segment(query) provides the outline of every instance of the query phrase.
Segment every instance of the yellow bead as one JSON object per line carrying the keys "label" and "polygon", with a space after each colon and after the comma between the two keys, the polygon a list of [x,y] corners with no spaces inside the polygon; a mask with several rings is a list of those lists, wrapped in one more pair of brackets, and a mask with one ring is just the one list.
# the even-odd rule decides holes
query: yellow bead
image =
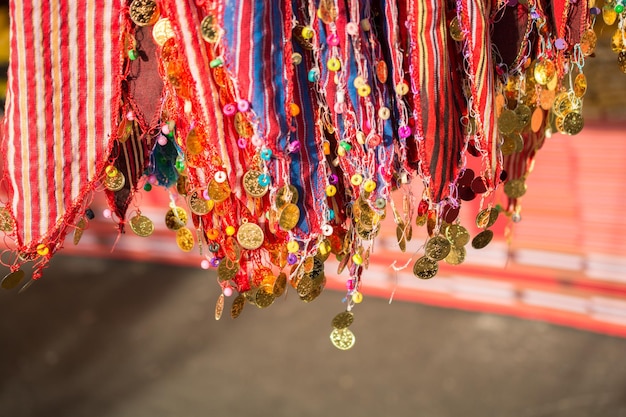
{"label": "yellow bead", "polygon": [[403,81],[398,84],[397,84],[395,89],[397,94],[401,96],[407,95],[409,91],[409,87],[407,83]]}
{"label": "yellow bead", "polygon": [[364,184],[364,190],[367,192],[371,192],[375,190],[377,185],[376,182],[370,179],[368,180],[366,180]]}
{"label": "yellow bead", "polygon": [[309,40],[313,37],[314,33],[313,29],[307,26],[305,27],[303,27],[301,34],[304,39]]}
{"label": "yellow bead", "polygon": [[352,297],[352,301],[357,304],[361,303],[363,299],[363,295],[359,292],[358,291],[354,293],[353,293]]}
{"label": "yellow bead", "polygon": [[338,58],[333,58],[330,58],[327,63],[327,68],[331,71],[339,71],[341,67],[341,63]]}
{"label": "yellow bead", "polygon": [[231,226],[227,226],[225,230],[225,233],[229,236],[233,236],[235,233],[235,227]]}
{"label": "yellow bead", "polygon": [[357,94],[362,97],[366,97],[370,95],[371,91],[371,87],[369,85],[365,84],[357,88]]}
{"label": "yellow bead", "polygon": [[207,200],[206,202],[208,211],[211,211],[214,207],[215,203],[214,200]]}
{"label": "yellow bead", "polygon": [[108,165],[105,170],[106,174],[110,177],[115,177],[118,173],[118,172],[117,168],[112,165]]}
{"label": "yellow bead", "polygon": [[350,180],[352,185],[357,186],[358,186],[362,183],[363,179],[362,175],[358,174],[353,174]]}
{"label": "yellow bead", "polygon": [[291,103],[290,106],[290,112],[291,116],[295,117],[299,115],[300,113],[300,109],[298,105],[294,103]]}
{"label": "yellow bead", "polygon": [[339,147],[337,150],[337,152],[338,156],[342,156],[341,157],[345,156],[346,152],[346,151],[343,147]]}
{"label": "yellow bead", "polygon": [[36,249],[38,254],[41,256],[45,256],[49,254],[49,248],[44,244],[39,244]]}
{"label": "yellow bead", "polygon": [[359,130],[356,134],[356,138],[358,143],[362,145],[365,144],[366,136],[364,132],[360,131]]}
{"label": "yellow bead", "polygon": [[299,244],[295,241],[289,241],[287,244],[287,249],[289,253],[294,253],[298,252],[299,248]]}
{"label": "yellow bead", "polygon": [[325,190],[327,196],[332,197],[336,194],[337,190],[335,186],[333,185],[328,185]]}
{"label": "yellow bead", "polygon": [[358,254],[354,254],[352,257],[353,262],[357,265],[361,265],[363,262],[362,256],[361,255],[357,253]]}
{"label": "yellow bead", "polygon": [[319,249],[320,254],[324,255],[328,254],[331,250],[331,246],[329,242],[325,240],[320,244]]}
{"label": "yellow bead", "polygon": [[360,87],[366,84],[364,77],[358,76],[353,80],[353,83],[354,87],[358,89]]}

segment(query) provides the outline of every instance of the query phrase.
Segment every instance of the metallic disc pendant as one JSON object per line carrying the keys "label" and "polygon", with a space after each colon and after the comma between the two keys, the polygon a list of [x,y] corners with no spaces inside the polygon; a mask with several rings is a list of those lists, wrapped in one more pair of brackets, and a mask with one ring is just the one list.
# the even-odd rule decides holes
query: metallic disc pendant
{"label": "metallic disc pendant", "polygon": [[300,297],[304,297],[312,291],[314,287],[313,281],[309,275],[310,274],[304,274],[298,281],[296,286],[296,290],[298,294]]}
{"label": "metallic disc pendant", "polygon": [[431,259],[436,261],[443,260],[448,254],[450,250],[451,246],[450,242],[443,236],[439,235],[432,238],[427,242],[425,249],[425,256]]}
{"label": "metallic disc pendant", "polygon": [[521,131],[529,125],[532,116],[531,108],[523,104],[519,104],[514,111],[517,117],[518,123],[517,131]]}
{"label": "metallic disc pendant", "polygon": [[273,285],[273,291],[272,291],[275,297],[277,298],[283,295],[286,289],[287,277],[285,273],[280,273],[277,277]]}
{"label": "metallic disc pendant", "polygon": [[146,26],[154,24],[158,20],[160,13],[157,2],[153,0],[133,0],[129,8],[129,15],[132,21],[138,26]]}
{"label": "metallic disc pendant", "polygon": [[[597,35],[593,29],[587,29],[581,36],[579,44],[581,52],[586,56],[591,55],[594,51],[596,47],[597,41]],[[603,7],[603,18],[605,15],[605,9],[608,5],[607,15],[611,14],[608,10],[613,9],[608,4]],[[613,10],[613,15],[617,16],[616,14]],[[611,19],[615,22],[615,17]],[[606,23],[606,17],[605,20]]]}
{"label": "metallic disc pendant", "polygon": [[276,297],[273,293],[269,291],[264,287],[260,287],[256,292],[255,297],[255,304],[260,308],[266,308],[272,305]]}
{"label": "metallic disc pendant", "polygon": [[247,222],[242,224],[237,232],[237,239],[239,243],[244,249],[253,250],[258,249],[263,244],[264,238],[264,233],[260,226],[254,223]]}
{"label": "metallic disc pendant", "polygon": [[355,343],[355,335],[347,328],[342,329],[334,329],[330,335],[330,339],[333,345],[337,348],[341,350],[347,350],[353,347]]}
{"label": "metallic disc pendant", "polygon": [[166,227],[170,230],[176,231],[185,226],[187,222],[188,218],[186,211],[180,207],[170,208],[166,214],[165,219],[165,223]]}
{"label": "metallic disc pendant", "polygon": [[264,196],[268,192],[269,186],[267,185],[261,185],[259,182],[259,178],[263,173],[257,170],[249,170],[244,174],[243,179],[243,186],[247,194],[253,197],[259,198]]}
{"label": "metallic disc pendant", "polygon": [[208,15],[203,18],[201,25],[201,35],[204,40],[209,43],[216,43],[219,39],[219,29],[216,24],[214,15]]}
{"label": "metallic disc pendant", "polygon": [[349,311],[345,311],[336,315],[332,320],[332,326],[336,329],[340,329],[347,328],[353,323],[354,319],[354,314]]}
{"label": "metallic disc pendant", "polygon": [[454,224],[449,226],[446,231],[446,235],[447,239],[451,242],[453,246],[458,247],[462,247],[469,243],[470,235],[466,228],[458,224]]}
{"label": "metallic disc pendant", "polygon": [[234,237],[230,236],[226,238],[223,246],[226,257],[235,262],[240,261],[242,248]]}
{"label": "metallic disc pendant", "polygon": [[294,228],[298,224],[300,217],[300,210],[297,205],[292,203],[288,203],[280,210],[278,221],[279,225],[283,230],[288,231]]}
{"label": "metallic disc pendant", "polygon": [[583,117],[580,113],[576,112],[570,112],[564,117],[563,124],[563,133],[570,135],[575,135],[581,132],[584,126],[584,121]]}
{"label": "metallic disc pendant", "polygon": [[13,218],[11,216],[10,212],[5,208],[0,208],[0,231],[7,232],[9,232],[13,230],[14,224]]}
{"label": "metallic disc pendant", "polygon": [[449,31],[450,33],[451,38],[456,41],[462,41],[464,38],[460,23],[457,17],[458,16],[455,16],[450,23]]}
{"label": "metallic disc pendant", "polygon": [[170,20],[167,18],[161,18],[155,23],[153,27],[152,34],[154,40],[157,45],[162,46],[170,39],[175,36]]}
{"label": "metallic disc pendant", "polygon": [[493,208],[488,208],[480,211],[476,218],[476,226],[479,228],[487,228],[493,226],[497,220],[499,213],[497,209]]}
{"label": "metallic disc pendant", "polygon": [[494,236],[492,231],[490,230],[484,230],[474,237],[472,241],[472,247],[476,249],[481,249],[485,247],[490,243]]}
{"label": "metallic disc pendant", "polygon": [[19,269],[18,270],[11,272],[4,277],[1,282],[0,285],[3,289],[8,290],[12,289],[18,286],[23,279],[25,274],[23,270]]}
{"label": "metallic disc pendant", "polygon": [[517,128],[519,124],[516,114],[512,110],[504,109],[500,115],[498,119],[498,128],[500,132],[504,135],[508,135],[514,132]]}
{"label": "metallic disc pendant", "polygon": [[243,138],[248,139],[252,137],[254,133],[254,129],[251,123],[249,122],[244,114],[240,112],[235,114],[234,121],[235,129],[239,135],[239,136]]}
{"label": "metallic disc pendant", "polygon": [[231,319],[235,319],[239,317],[245,305],[246,300],[245,299],[244,295],[240,294],[233,300],[233,302],[231,308]]}
{"label": "metallic disc pendant", "polygon": [[215,320],[220,320],[221,317],[223,313],[225,301],[225,297],[224,294],[220,294],[216,303],[215,310]]}
{"label": "metallic disc pendant", "polygon": [[240,267],[239,263],[233,261],[228,258],[223,258],[220,262],[217,268],[218,279],[223,282],[231,280],[236,276],[239,271]]}
{"label": "metallic disc pendant", "polygon": [[402,252],[406,252],[406,244],[407,240],[405,234],[406,226],[404,222],[400,221],[399,221],[396,228],[396,236],[399,247]]}
{"label": "metallic disc pendant", "polygon": [[298,202],[299,196],[298,192],[295,186],[290,185],[288,186],[284,186],[279,189],[276,194],[276,203],[275,201],[276,208],[280,209],[287,204],[290,203],[296,204]]}
{"label": "metallic disc pendant", "polygon": [[176,241],[179,248],[185,252],[188,252],[192,250],[195,244],[193,233],[187,227],[182,227],[176,231]]}
{"label": "metallic disc pendant", "polygon": [[124,187],[125,183],[125,176],[119,171],[117,171],[116,175],[111,176],[105,175],[104,181],[104,185],[108,190],[116,192],[120,190]]}
{"label": "metallic disc pendant", "polygon": [[504,190],[507,196],[511,198],[516,199],[522,197],[526,193],[527,189],[527,185],[523,179],[514,179],[509,181],[504,185]]}
{"label": "metallic disc pendant", "polygon": [[532,115],[531,122],[531,130],[536,133],[540,130],[544,120],[544,113],[541,107],[537,107],[534,111]]}
{"label": "metallic disc pendant", "polygon": [[189,193],[187,197],[188,204],[190,209],[192,213],[202,216],[208,213],[212,210],[214,204],[212,200],[206,200],[203,196],[200,190],[196,189]]}
{"label": "metallic disc pendant", "polygon": [[222,182],[218,182],[213,178],[209,183],[207,188],[207,192],[210,198],[217,203],[221,202],[225,200],[230,196],[231,192],[230,186],[227,181]]}
{"label": "metallic disc pendant", "polygon": [[74,245],[78,245],[81,239],[85,229],[87,226],[87,220],[83,217],[77,222],[76,227],[74,231],[73,237],[73,241]]}
{"label": "metallic disc pendant", "polygon": [[500,150],[504,156],[508,156],[514,154],[516,149],[516,145],[515,140],[510,136],[508,135],[503,137],[502,142],[500,146]]}
{"label": "metallic disc pendant", "polygon": [[534,77],[536,82],[541,85],[545,85],[549,83],[556,74],[556,66],[551,60],[547,59],[541,59],[536,62],[534,70]]}
{"label": "metallic disc pendant", "polygon": [[151,235],[154,231],[154,225],[152,221],[147,217],[139,214],[129,219],[129,224],[132,231],[137,235],[143,237],[147,237]]}
{"label": "metallic disc pendant", "polygon": [[574,93],[578,98],[582,98],[585,94],[587,90],[587,81],[586,77],[583,73],[579,73],[574,79],[573,88]]}
{"label": "metallic disc pendant", "polygon": [[415,276],[421,279],[431,279],[437,274],[438,270],[438,266],[437,262],[425,256],[423,256],[416,261],[413,268],[413,272]]}
{"label": "metallic disc pendant", "polygon": [[458,265],[464,262],[466,255],[466,251],[465,247],[461,246],[453,246],[450,252],[446,258],[445,257],[445,262],[451,265]]}

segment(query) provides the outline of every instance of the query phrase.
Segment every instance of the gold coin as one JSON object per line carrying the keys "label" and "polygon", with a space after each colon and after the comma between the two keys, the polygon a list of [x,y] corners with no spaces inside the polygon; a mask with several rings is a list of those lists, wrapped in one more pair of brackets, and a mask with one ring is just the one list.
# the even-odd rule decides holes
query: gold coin
{"label": "gold coin", "polygon": [[166,227],[170,230],[176,231],[185,226],[187,222],[188,218],[187,214],[184,209],[179,207],[175,207],[170,209],[166,214],[165,219],[165,223]]}
{"label": "gold coin", "polygon": [[204,199],[201,191],[197,189],[188,194],[187,198],[189,207],[192,213],[202,216],[210,212],[214,203]]}
{"label": "gold coin", "polygon": [[218,297],[215,308],[215,320],[220,320],[221,317],[224,309],[225,297],[223,293]]}
{"label": "gold coin", "polygon": [[216,24],[214,15],[208,15],[204,17],[201,23],[201,36],[206,42],[213,43],[217,42],[219,39],[219,29]]}
{"label": "gold coin", "polygon": [[176,241],[179,248],[184,251],[188,252],[192,250],[195,244],[193,233],[189,229],[185,227],[180,227],[176,232]]}
{"label": "gold coin", "polygon": [[0,208],[0,231],[7,232],[8,232],[12,231],[14,226],[14,222],[12,217],[8,209],[4,208]]}
{"label": "gold coin", "polygon": [[518,126],[517,130],[522,131],[530,122],[532,114],[531,108],[523,104],[519,104],[514,111],[517,117],[518,122]]}
{"label": "gold coin", "polygon": [[299,194],[295,186],[291,185],[287,186],[284,186],[279,189],[276,194],[276,200],[275,204],[278,209],[282,208],[285,204],[291,203],[296,204],[299,198]]}
{"label": "gold coin", "polygon": [[514,142],[515,146],[515,152],[518,153],[523,151],[525,142],[523,136],[520,134],[515,134],[513,137]]}
{"label": "gold coin", "polygon": [[[597,41],[597,35],[593,29],[587,29],[581,36],[579,44],[580,45],[580,49],[583,55],[587,56],[591,55],[594,51],[596,47]],[[604,6],[603,8],[603,17],[604,15]]]}
{"label": "gold coin", "polygon": [[225,239],[224,245],[224,251],[226,256],[233,261],[238,261],[241,257],[241,252],[242,248],[234,237],[230,236]]}
{"label": "gold coin", "polygon": [[280,273],[277,277],[273,285],[273,289],[272,291],[275,296],[277,298],[283,295],[286,289],[287,277],[285,273]]}
{"label": "gold coin", "polygon": [[552,107],[554,103],[556,95],[554,91],[543,89],[540,94],[540,98],[539,99],[540,103],[540,107],[544,110],[550,110]]}
{"label": "gold coin", "polygon": [[137,235],[143,237],[147,237],[151,235],[154,231],[154,225],[152,221],[148,217],[138,214],[129,220],[129,224],[132,231]]}
{"label": "gold coin", "polygon": [[187,196],[188,184],[188,179],[186,175],[180,175],[177,180],[176,184],[176,188],[179,195],[183,196]]}
{"label": "gold coin", "polygon": [[335,329],[331,332],[330,337],[331,343],[337,348],[341,350],[347,350],[353,347],[355,342],[355,335],[347,328],[342,329]]}
{"label": "gold coin", "polygon": [[516,114],[512,110],[504,109],[498,119],[498,128],[501,133],[505,135],[508,135],[514,132],[517,128],[519,123]]}
{"label": "gold coin", "polygon": [[513,154],[516,150],[516,141],[510,136],[505,136],[502,138],[502,142],[500,146],[500,150],[504,156],[508,156]]}
{"label": "gold coin", "polygon": [[558,86],[558,81],[559,79],[556,74],[548,81],[548,82],[546,85],[547,88],[552,91],[555,91],[557,86]]}
{"label": "gold coin", "polygon": [[436,261],[429,258],[425,256],[423,256],[416,261],[413,268],[413,272],[415,276],[421,279],[431,279],[437,274],[438,270],[438,265]]}
{"label": "gold coin", "polygon": [[244,249],[253,250],[259,248],[263,244],[264,238],[264,232],[259,225],[252,223],[248,222],[242,224],[239,228],[237,235],[237,239],[239,243]]}
{"label": "gold coin", "polygon": [[245,305],[245,300],[246,302],[244,295],[240,294],[233,300],[233,302],[231,308],[231,317],[232,319],[236,319],[241,313]]}
{"label": "gold coin", "polygon": [[2,280],[0,284],[1,287],[6,290],[9,290],[17,287],[24,277],[25,274],[23,270],[19,269],[18,270],[8,273]]}
{"label": "gold coin", "polygon": [[254,133],[254,129],[251,123],[247,120],[245,115],[239,111],[235,116],[234,121],[235,129],[240,137],[248,139],[252,137]]}
{"label": "gold coin", "polygon": [[299,297],[301,300],[307,303],[314,301],[321,293],[322,292],[322,288],[318,287],[314,287],[309,293],[304,296]]}
{"label": "gold coin", "polygon": [[466,251],[465,247],[461,246],[453,246],[450,252],[446,258],[445,257],[445,262],[451,265],[458,265],[464,262],[466,255]]}
{"label": "gold coin", "polygon": [[562,116],[555,116],[553,122],[554,122],[554,126],[558,132],[565,134],[564,129],[564,117]]}
{"label": "gold coin", "polygon": [[338,11],[334,1],[332,0],[321,0],[320,3],[317,14],[320,19],[326,24],[330,24],[334,23],[338,15]]}
{"label": "gold coin", "polygon": [[270,306],[274,301],[276,297],[274,294],[264,287],[261,287],[257,289],[255,296],[255,304],[260,308],[266,308]]}
{"label": "gold coin", "polygon": [[340,329],[347,328],[353,323],[354,319],[354,314],[349,311],[345,311],[336,315],[332,320],[332,326],[336,329]]}
{"label": "gold coin", "polygon": [[223,258],[220,262],[218,266],[217,271],[218,279],[222,282],[228,281],[234,278],[237,274],[239,272],[240,266],[238,262],[235,262],[228,258]]}
{"label": "gold coin", "polygon": [[288,231],[294,228],[298,224],[300,217],[300,210],[297,205],[292,203],[288,203],[281,209],[278,222],[280,226],[283,230]]}
{"label": "gold coin", "polygon": [[203,138],[197,128],[192,128],[187,135],[186,142],[186,152],[189,157],[189,155],[193,156],[198,155],[203,152]]}
{"label": "gold coin", "polygon": [[82,237],[84,231],[87,225],[87,221],[83,216],[77,223],[74,232],[73,237],[73,241],[74,245],[78,245]]}
{"label": "gold coin", "polygon": [[612,37],[611,44],[611,48],[613,52],[618,53],[619,53],[626,49],[626,45],[624,44],[624,40],[626,37],[626,29],[623,30],[619,28],[617,28]]}
{"label": "gold coin", "polygon": [[511,198],[516,199],[522,197],[526,193],[527,187],[523,179],[514,179],[509,181],[505,184],[504,189],[507,196]]}
{"label": "gold coin", "polygon": [[499,214],[498,210],[494,208],[488,208],[480,211],[476,218],[476,226],[479,228],[487,228],[493,226],[498,218]]}
{"label": "gold coin", "polygon": [[556,96],[556,97],[552,107],[553,111],[559,116],[564,116],[574,110],[576,107],[569,93],[570,92],[563,92]]}
{"label": "gold coin", "polygon": [[432,238],[427,242],[425,249],[425,256],[433,260],[438,261],[444,259],[448,254],[450,250],[451,245],[449,241],[443,236],[439,235]]}
{"label": "gold coin", "polygon": [[129,15],[131,19],[138,26],[147,26],[155,23],[159,17],[160,13],[158,5],[156,1],[152,0],[133,0],[129,8]]}
{"label": "gold coin", "polygon": [[243,186],[245,190],[250,196],[258,198],[263,197],[267,192],[269,188],[268,184],[264,186],[259,183],[259,178],[263,173],[257,170],[249,170],[244,174],[243,179]]}
{"label": "gold coin", "polygon": [[175,35],[169,19],[167,18],[162,18],[157,21],[153,27],[152,34],[154,40],[157,45],[162,46],[164,45],[166,41],[174,37]]}
{"label": "gold coin", "polygon": [[473,238],[472,243],[472,247],[476,249],[481,249],[485,247],[490,243],[493,238],[493,233],[492,231],[487,229],[481,232]]}
{"label": "gold coin", "polygon": [[403,252],[407,251],[406,250],[406,244],[407,240],[405,234],[406,226],[404,222],[400,221],[399,221],[396,228],[396,236],[400,250]]}
{"label": "gold coin", "polygon": [[469,243],[470,237],[469,233],[466,228],[458,224],[454,224],[449,226],[445,232],[447,239],[451,242],[454,247],[462,247]]}
{"label": "gold coin", "polygon": [[231,195],[231,190],[229,186],[227,181],[220,183],[213,179],[208,184],[207,192],[210,198],[217,203],[221,202],[227,199]]}
{"label": "gold coin", "polygon": [[455,16],[450,23],[450,27],[449,30],[451,38],[456,41],[462,41],[464,38],[459,20],[458,20],[457,16]]}
{"label": "gold coin", "polygon": [[113,191],[119,191],[124,187],[125,183],[125,176],[119,171],[113,176],[105,175],[104,181],[104,185],[108,190]]}
{"label": "gold coin", "polygon": [[575,135],[581,132],[584,126],[584,120],[581,114],[576,112],[570,112],[564,117],[563,124],[563,133],[570,135]]}
{"label": "gold coin", "polygon": [[301,297],[303,297],[310,293],[313,290],[314,286],[313,282],[309,274],[304,274],[298,281],[296,287],[297,294]]}
{"label": "gold coin", "polygon": [[544,113],[541,107],[537,107],[534,111],[532,115],[531,122],[531,130],[536,133],[540,130],[543,123],[544,117]]}
{"label": "gold coin", "polygon": [[587,81],[586,77],[583,73],[579,73],[574,79],[573,88],[574,93],[578,98],[582,98],[585,94],[587,90]]}
{"label": "gold coin", "polygon": [[534,70],[534,78],[537,83],[541,85],[546,85],[556,74],[556,66],[551,60],[547,59],[539,59],[536,63]]}
{"label": "gold coin", "polygon": [[621,71],[626,74],[626,51],[623,51],[618,54],[618,60],[617,58],[618,64],[618,65]]}

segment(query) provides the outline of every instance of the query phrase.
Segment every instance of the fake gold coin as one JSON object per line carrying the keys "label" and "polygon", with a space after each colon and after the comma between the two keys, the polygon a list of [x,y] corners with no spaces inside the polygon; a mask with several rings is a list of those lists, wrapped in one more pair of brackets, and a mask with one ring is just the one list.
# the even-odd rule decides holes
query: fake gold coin
{"label": "fake gold coin", "polygon": [[137,235],[143,237],[147,237],[151,235],[154,231],[154,225],[152,221],[147,217],[143,215],[137,214],[129,220],[129,224],[132,231]]}
{"label": "fake gold coin", "polygon": [[264,287],[261,287],[257,289],[255,296],[255,304],[260,308],[266,308],[272,305],[276,297],[274,294]]}
{"label": "fake gold coin", "polygon": [[587,90],[587,81],[586,77],[583,73],[579,73],[574,79],[573,88],[574,93],[578,98],[582,98],[585,94]]}
{"label": "fake gold coin", "polygon": [[192,234],[191,230],[185,227],[180,227],[176,232],[176,241],[179,248],[185,252],[188,252],[192,250],[195,244],[193,233]]}
{"label": "fake gold coin", "polygon": [[186,211],[180,207],[170,208],[166,214],[165,219],[165,223],[166,227],[170,230],[176,231],[185,226],[187,222],[188,218]]}
{"label": "fake gold coin", "polygon": [[533,112],[531,119],[531,130],[536,133],[540,130],[543,123],[544,117],[544,113],[541,107],[537,107]]}
{"label": "fake gold coin", "polygon": [[73,241],[74,245],[78,245],[81,239],[85,229],[87,225],[87,220],[83,217],[77,222],[76,227],[74,231],[73,237]]}
{"label": "fake gold coin", "polygon": [[313,281],[309,275],[310,274],[305,274],[297,281],[296,290],[297,292],[300,297],[304,297],[312,291],[314,287]]}
{"label": "fake gold coin", "polygon": [[347,328],[353,323],[354,319],[354,314],[349,311],[345,311],[336,315],[332,320],[332,326],[336,329],[342,329]]}
{"label": "fake gold coin", "polygon": [[263,173],[257,170],[249,170],[244,174],[243,179],[243,186],[247,194],[253,197],[259,198],[264,196],[267,192],[269,188],[267,185],[263,186],[264,185],[259,184],[259,178]]}
{"label": "fake gold coin", "polygon": [[205,200],[201,190],[197,189],[190,192],[187,197],[187,201],[189,206],[190,211],[195,214],[201,216],[206,214],[210,212],[214,203],[212,200]]}
{"label": "fake gold coin", "polygon": [[104,180],[104,185],[108,190],[113,191],[119,191],[124,187],[125,183],[125,176],[119,171],[117,171],[116,175],[113,176],[105,175]]}
{"label": "fake gold coin", "polygon": [[154,40],[157,45],[162,46],[170,39],[175,36],[170,20],[167,18],[161,18],[155,23],[153,27],[152,34]]}
{"label": "fake gold coin", "polygon": [[1,287],[6,290],[9,290],[17,287],[24,277],[25,274],[23,270],[19,269],[18,270],[11,272],[5,276],[0,284]]}
{"label": "fake gold coin", "polygon": [[223,313],[225,301],[225,297],[224,294],[220,294],[216,303],[215,310],[215,320],[220,320],[221,317]]}
{"label": "fake gold coin", "polygon": [[333,345],[337,348],[341,350],[347,350],[353,347],[355,343],[355,335],[347,328],[342,329],[334,329],[330,335],[330,339]]}
{"label": "fake gold coin", "polygon": [[492,231],[487,229],[481,232],[472,239],[472,247],[476,249],[481,249],[485,247],[490,243],[493,238],[493,233]]}
{"label": "fake gold coin", "polygon": [[233,300],[233,302],[231,308],[231,319],[235,319],[239,317],[245,305],[246,300],[245,299],[244,295],[240,294]]}
{"label": "fake gold coin", "polygon": [[227,181],[220,183],[213,179],[208,184],[207,192],[210,198],[217,203],[221,202],[225,200],[230,196],[231,192],[230,186],[229,186]]}
{"label": "fake gold coin", "polygon": [[581,132],[584,126],[584,121],[583,117],[580,113],[574,112],[570,112],[564,117],[563,122],[563,133],[570,135],[575,135]]}
{"label": "fake gold coin", "polygon": [[406,226],[404,222],[400,221],[399,221],[396,228],[396,236],[400,250],[403,252],[407,251],[406,250],[406,244],[407,240],[405,234]]}
{"label": "fake gold coin", "polygon": [[[593,29],[589,29],[582,33],[579,44],[581,52],[586,56],[591,55],[594,51],[596,47],[597,41],[597,35]],[[604,15],[604,9],[603,11],[603,17]]]}
{"label": "fake gold coin", "polygon": [[481,210],[478,214],[476,218],[476,226],[479,228],[487,228],[492,226],[496,221],[499,215],[498,209],[493,208],[488,208]]}
{"label": "fake gold coin", "polygon": [[264,232],[259,225],[252,223],[248,222],[242,224],[237,232],[237,240],[241,246],[245,249],[252,250],[258,249],[263,243],[264,239]]}
{"label": "fake gold coin", "polygon": [[298,202],[299,196],[298,192],[295,186],[291,185],[287,185],[289,186],[284,186],[279,189],[276,194],[276,200],[275,204],[278,209],[282,208],[285,204],[291,203],[295,204]]}
{"label": "fake gold coin", "polygon": [[285,273],[280,273],[277,277],[273,285],[273,289],[272,291],[275,297],[279,297],[283,295],[286,289],[287,277]]}
{"label": "fake gold coin", "polygon": [[425,256],[423,256],[416,261],[413,268],[413,272],[415,276],[421,279],[431,279],[437,274],[438,270],[438,265],[436,261]]}
{"label": "fake gold coin", "polygon": [[5,208],[0,208],[0,231],[7,232],[9,232],[13,230],[14,224],[13,219],[9,211]]}
{"label": "fake gold coin", "polygon": [[280,226],[283,230],[288,231],[294,228],[298,224],[300,217],[300,210],[297,205],[290,203],[284,206],[281,210],[279,214],[278,222]]}
{"label": "fake gold coin", "polygon": [[451,38],[456,41],[462,41],[464,38],[459,20],[458,19],[456,15],[451,21],[450,24],[449,30]]}
{"label": "fake gold coin", "polygon": [[252,137],[254,133],[254,129],[251,123],[247,120],[245,115],[241,112],[235,113],[234,121],[235,129],[239,135],[239,136],[243,138],[248,139]]}
{"label": "fake gold coin", "polygon": [[132,21],[138,26],[146,26],[154,24],[160,16],[159,8],[157,2],[153,0],[133,0],[130,5],[129,10],[129,15]]}
{"label": "fake gold coin", "polygon": [[527,127],[530,122],[532,114],[531,108],[523,104],[519,104],[514,111],[517,117],[518,122],[517,131],[522,131],[526,127]]}
{"label": "fake gold coin", "polygon": [[508,135],[512,133],[516,130],[518,126],[518,122],[516,114],[512,110],[507,109],[503,110],[498,119],[498,128],[501,133],[505,135]]}
{"label": "fake gold coin", "polygon": [[201,25],[201,35],[204,40],[209,43],[216,43],[219,39],[219,29],[216,24],[214,15],[208,15],[203,18]]}
{"label": "fake gold coin", "polygon": [[241,254],[242,248],[234,237],[230,236],[225,239],[224,245],[224,251],[227,257],[233,261],[237,262],[241,258]]}
{"label": "fake gold coin", "polygon": [[453,224],[448,227],[445,233],[446,236],[453,246],[454,247],[462,247],[469,243],[470,237],[469,233],[466,228],[458,224]]}
{"label": "fake gold coin", "polygon": [[527,187],[523,179],[514,179],[509,181],[504,185],[504,190],[507,196],[511,198],[516,199],[522,197],[526,193]]}
{"label": "fake gold coin", "polygon": [[502,138],[502,142],[500,146],[500,150],[504,156],[508,156],[514,154],[516,150],[516,143],[512,136],[505,136]]}
{"label": "fake gold coin", "polygon": [[320,0],[319,6],[317,14],[320,19],[326,24],[330,24],[334,23],[338,15],[338,11],[334,1],[332,0]]}
{"label": "fake gold coin", "polygon": [[466,251],[465,247],[461,246],[453,246],[449,254],[445,257],[445,262],[451,265],[458,265],[464,262],[466,255]]}
{"label": "fake gold coin", "polygon": [[444,259],[448,254],[450,250],[451,245],[449,241],[443,236],[439,235],[432,238],[427,242],[425,249],[425,256],[433,260],[438,261]]}
{"label": "fake gold coin", "polygon": [[239,263],[235,262],[228,258],[223,258],[220,262],[218,266],[217,271],[218,279],[222,282],[228,281],[233,279],[239,271],[240,267]]}
{"label": "fake gold coin", "polygon": [[556,68],[555,63],[548,59],[539,59],[536,63],[534,70],[534,77],[536,82],[541,85],[546,85],[556,74]]}

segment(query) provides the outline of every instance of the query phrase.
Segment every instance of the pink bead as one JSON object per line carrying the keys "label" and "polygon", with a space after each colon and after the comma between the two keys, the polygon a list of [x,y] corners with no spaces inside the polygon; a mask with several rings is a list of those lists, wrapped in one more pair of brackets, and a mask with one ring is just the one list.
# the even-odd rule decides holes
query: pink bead
{"label": "pink bead", "polygon": [[263,145],[263,140],[260,136],[256,135],[254,135],[251,140],[251,142],[255,147],[259,147]]}
{"label": "pink bead", "polygon": [[226,116],[230,116],[234,115],[236,111],[236,107],[234,104],[230,103],[228,104],[226,104],[223,108],[223,112]]}
{"label": "pink bead", "polygon": [[132,121],[134,120],[134,113],[131,111],[129,111],[126,115],[127,120]]}
{"label": "pink bead", "polygon": [[335,34],[330,34],[327,39],[327,41],[328,45],[333,46],[338,46],[340,42],[339,41],[339,37]]}
{"label": "pink bead", "polygon": [[239,138],[237,142],[238,147],[241,149],[245,149],[247,145],[247,140],[244,138]]}
{"label": "pink bead", "polygon": [[157,140],[157,141],[159,145],[164,146],[168,143],[168,139],[164,136],[162,135],[161,134]]}
{"label": "pink bead", "polygon": [[371,124],[369,120],[366,120],[364,124],[365,130],[369,131],[370,129],[371,131]]}
{"label": "pink bead", "polygon": [[210,198],[208,191],[208,189],[204,189],[202,194],[204,199],[207,200],[211,199]]}
{"label": "pink bead", "polygon": [[353,36],[358,34],[359,29],[357,24],[353,22],[351,22],[346,25],[346,29],[347,33]]}
{"label": "pink bead", "polygon": [[161,129],[161,131],[163,134],[164,135],[168,135],[170,133],[170,129],[168,125],[166,124],[164,124]]}
{"label": "pink bead", "polygon": [[223,292],[224,296],[228,297],[232,296],[233,292],[233,291],[231,287],[225,287],[223,290]]}
{"label": "pink bead", "polygon": [[205,259],[201,261],[201,265],[200,263],[202,269],[209,269],[210,265],[210,262],[207,260]]}
{"label": "pink bead", "polygon": [[239,100],[237,104],[237,107],[240,112],[245,112],[249,110],[249,102],[245,100],[241,99],[243,100]]}
{"label": "pink bead", "polygon": [[298,152],[300,149],[300,142],[297,140],[295,140],[288,145],[288,150],[293,153]]}
{"label": "pink bead", "polygon": [[406,138],[410,136],[411,134],[411,129],[410,127],[405,125],[406,126],[402,126],[398,129],[398,133],[401,138]]}
{"label": "pink bead", "polygon": [[112,216],[112,212],[109,208],[103,210],[103,216],[108,219],[110,219]]}
{"label": "pink bead", "polygon": [[150,175],[148,178],[148,182],[153,185],[157,183],[157,179],[155,175]]}

